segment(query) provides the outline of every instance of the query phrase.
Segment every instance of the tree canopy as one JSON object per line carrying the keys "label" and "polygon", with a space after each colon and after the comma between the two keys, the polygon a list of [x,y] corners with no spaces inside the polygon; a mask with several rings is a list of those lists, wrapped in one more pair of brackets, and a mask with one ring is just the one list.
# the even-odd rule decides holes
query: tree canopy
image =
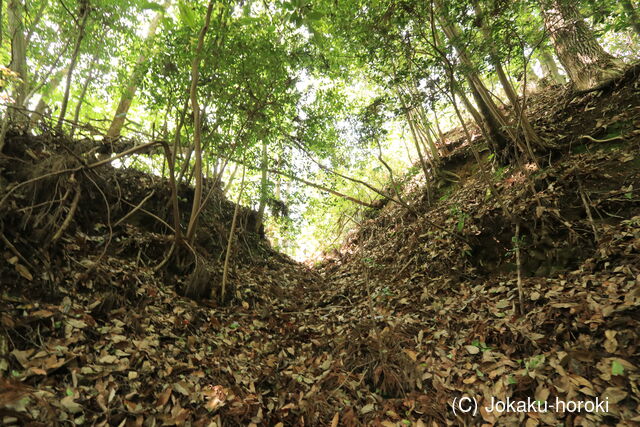
{"label": "tree canopy", "polygon": [[[0,151],[8,126],[16,126],[25,132],[40,133],[53,129],[91,140],[115,155],[123,150],[121,141],[162,141],[165,147],[121,162],[171,179],[174,185],[194,185],[197,193],[189,224],[176,224],[177,238],[191,239],[190,231],[211,188],[218,188],[256,210],[274,244],[291,253],[303,256],[327,248],[386,201],[411,207],[397,188],[415,178],[430,184],[440,179],[439,159],[448,150],[443,135],[461,121],[475,123],[498,165],[521,160],[534,163],[556,144],[552,137],[535,132],[527,117],[527,93],[537,87],[559,84],[568,78],[576,91],[593,91],[619,75],[628,64],[638,59],[640,40],[637,2],[546,0],[428,0],[324,1],[186,0],[8,0],[2,3],[0,48],[3,120]],[[512,104],[510,113],[500,107]]]}

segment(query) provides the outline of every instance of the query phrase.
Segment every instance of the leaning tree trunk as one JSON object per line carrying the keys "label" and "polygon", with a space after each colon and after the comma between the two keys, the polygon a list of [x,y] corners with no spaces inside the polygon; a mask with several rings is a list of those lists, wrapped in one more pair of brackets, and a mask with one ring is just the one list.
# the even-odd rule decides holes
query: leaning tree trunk
{"label": "leaning tree trunk", "polygon": [[189,243],[193,243],[195,237],[199,214],[201,210],[202,190],[203,185],[202,166],[201,122],[200,107],[198,101],[197,91],[199,76],[199,70],[204,42],[205,36],[209,27],[214,4],[214,0],[210,0],[208,5],[204,23],[199,34],[191,69],[191,84],[189,94],[191,104],[194,118],[193,122],[194,132],[193,140],[194,140],[193,146],[195,157],[194,174],[195,172],[195,186],[191,212],[187,232],[187,239]]}
{"label": "leaning tree trunk", "polygon": [[565,84],[566,82],[565,77],[561,74],[557,65],[551,53],[547,50],[543,50],[540,55],[540,60],[545,77],[552,79],[556,84]]}
{"label": "leaning tree trunk", "polygon": [[526,114],[525,109],[526,105],[520,103],[520,100],[504,69],[500,55],[494,44],[492,44],[493,37],[484,12],[479,4],[478,0],[474,0],[473,3],[476,14],[480,22],[482,33],[489,46],[489,54],[490,60],[498,76],[499,80],[515,114],[515,122],[519,124],[522,130],[526,145],[519,144],[522,151],[528,153],[535,162],[535,156],[533,152],[533,147],[540,148],[548,148],[547,144],[537,133],[533,128]]}
{"label": "leaning tree trunk", "polygon": [[149,27],[145,41],[146,47],[140,55],[137,60],[132,73],[130,76],[126,87],[122,93],[119,103],[107,133],[107,139],[115,139],[119,137],[124,126],[128,112],[144,74],[147,68],[146,63],[159,23],[172,0],[165,0],[161,11],[159,11],[153,19]]}
{"label": "leaning tree trunk", "polygon": [[608,81],[621,75],[624,69],[624,64],[618,59],[609,54],[601,47],[592,31],[580,15],[577,6],[573,0],[539,0],[546,28],[549,34],[559,60],[578,90],[582,91],[592,89]]}
{"label": "leaning tree trunk", "polygon": [[[482,127],[492,150],[497,156],[501,163],[507,163],[509,159],[509,148],[512,142],[516,141],[515,135],[510,129],[506,119],[493,100],[488,90],[480,77],[464,44],[460,42],[460,30],[444,16],[444,4],[442,0],[438,0],[436,4],[440,26],[449,41],[455,49],[463,67],[463,72],[480,113],[481,119],[478,125]],[[453,73],[449,78],[453,79]]]}
{"label": "leaning tree trunk", "polygon": [[57,126],[58,129],[61,129],[66,115],[70,93],[73,74],[78,60],[81,44],[85,34],[85,29],[89,15],[89,7],[85,6],[79,26],[78,33],[71,58],[71,61],[68,70],[66,81],[64,94],[61,105],[59,119]]}
{"label": "leaning tree trunk", "polygon": [[81,111],[85,98],[87,92],[90,85],[93,80],[94,71],[95,71],[94,65],[96,64],[97,58],[95,54],[89,66],[90,71],[84,82],[80,93],[78,102],[75,107],[74,114],[71,131],[70,132],[70,136],[72,139],[79,123],[79,119]]}
{"label": "leaning tree trunk", "polygon": [[28,116],[21,110],[24,106],[27,92],[28,82],[26,55],[26,43],[23,18],[24,5],[21,0],[9,0],[7,7],[7,12],[8,29],[11,40],[11,61],[9,68],[16,73],[20,80],[16,84],[13,94],[15,109],[10,109],[8,115],[14,123],[24,123],[28,121]]}
{"label": "leaning tree trunk", "polygon": [[263,140],[262,145],[261,172],[260,197],[258,212],[258,220],[255,231],[258,232],[264,221],[264,216],[266,204],[268,196],[268,155],[267,144],[266,140]]}
{"label": "leaning tree trunk", "polygon": [[630,0],[621,0],[621,3],[627,15],[630,22],[630,25],[634,30],[639,37],[640,35],[640,17],[637,11],[632,4]]}

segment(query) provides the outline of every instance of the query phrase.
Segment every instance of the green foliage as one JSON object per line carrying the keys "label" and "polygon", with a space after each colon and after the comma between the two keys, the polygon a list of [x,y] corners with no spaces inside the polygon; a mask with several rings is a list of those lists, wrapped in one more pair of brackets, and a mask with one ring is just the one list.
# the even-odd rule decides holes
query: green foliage
{"label": "green foliage", "polygon": [[[367,216],[360,206],[303,184],[289,177],[300,178],[368,203],[381,196],[344,175],[389,190],[389,172],[377,158],[382,157],[395,173],[397,191],[422,173],[405,124],[409,110],[436,114],[447,129],[451,127],[450,89],[468,90],[461,82],[468,71],[455,54],[454,41],[468,48],[473,69],[490,82],[496,81],[490,55],[497,53],[514,82],[522,79],[541,50],[549,48],[536,0],[480,1],[482,13],[487,15],[489,37],[484,37],[471,1],[443,1],[443,10],[434,9],[434,2],[413,0],[365,2],[361,0],[332,1],[278,0],[272,2],[216,0],[211,21],[204,42],[197,93],[201,109],[205,169],[210,177],[224,169],[220,179],[227,183],[235,161],[247,164],[247,179],[242,204],[256,208],[265,196],[288,205],[289,215],[278,216],[269,208],[268,228],[279,246],[309,254],[340,245],[341,239]],[[89,16],[72,80],[68,119],[79,104],[79,122],[91,124],[97,134],[107,129],[121,94],[127,90],[133,69],[142,76],[124,131],[125,137],[160,138],[176,143],[177,171],[184,170],[183,183],[188,183],[193,162],[191,145],[194,132],[193,113],[188,99],[195,43],[204,22],[207,1],[174,0],[163,16],[156,37],[148,41],[145,34],[154,15],[164,9],[160,0],[52,1],[30,0],[23,20],[27,42],[29,107],[42,99],[52,112],[59,107],[75,40],[79,34],[79,18],[88,6]],[[619,41],[614,32],[628,31],[630,13],[618,3],[604,0],[582,1],[579,5],[603,36]],[[168,174],[163,155],[155,153],[125,163],[154,174]],[[10,101],[16,77],[3,68],[0,79],[3,101]],[[268,144],[268,169],[284,173],[269,172],[266,193],[261,188],[262,143]],[[8,65],[12,56],[5,12],[0,58]],[[456,40],[447,40],[441,26],[454,21],[460,30]],[[462,232],[468,217],[454,206],[455,231]],[[290,242],[302,235],[305,247],[294,248]],[[238,196],[238,184],[232,182],[228,197]],[[501,180],[504,170],[498,169],[495,178]]]}

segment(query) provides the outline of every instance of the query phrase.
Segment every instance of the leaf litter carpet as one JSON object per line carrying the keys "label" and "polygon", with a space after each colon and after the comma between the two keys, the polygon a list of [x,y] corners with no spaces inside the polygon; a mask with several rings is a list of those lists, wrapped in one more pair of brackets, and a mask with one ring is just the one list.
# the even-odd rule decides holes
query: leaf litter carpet
{"label": "leaf litter carpet", "polygon": [[[69,261],[58,266],[57,280],[46,296],[30,283],[39,273],[28,270],[11,250],[3,249],[3,290],[0,301],[0,417],[5,425],[111,425],[134,426],[173,425],[213,426],[240,425],[422,426],[427,425],[637,425],[640,421],[640,201],[639,112],[636,92],[620,90],[620,109],[602,114],[601,128],[623,122],[624,144],[589,144],[525,178],[523,170],[496,171],[496,184],[511,212],[524,222],[520,236],[525,312],[519,315],[512,226],[476,174],[442,191],[438,202],[414,214],[390,205],[356,231],[336,256],[314,270],[275,255],[258,262],[239,264],[234,273],[234,301],[228,308],[197,302],[176,294],[174,283],[185,279],[156,274],[133,256],[106,255],[96,264],[90,262],[100,251],[90,237],[68,231],[60,250]],[[496,413],[482,409],[494,399],[569,401],[607,400],[607,412],[560,412]],[[164,238],[126,224],[127,242],[152,244]],[[477,399],[479,412],[453,414],[453,401],[465,395]],[[603,102],[595,93],[579,99],[571,108],[579,112]],[[574,115],[563,110],[552,131],[573,126]],[[8,279],[21,287],[5,291]],[[635,93],[635,105],[624,104]],[[454,230],[465,239],[451,237]]]}

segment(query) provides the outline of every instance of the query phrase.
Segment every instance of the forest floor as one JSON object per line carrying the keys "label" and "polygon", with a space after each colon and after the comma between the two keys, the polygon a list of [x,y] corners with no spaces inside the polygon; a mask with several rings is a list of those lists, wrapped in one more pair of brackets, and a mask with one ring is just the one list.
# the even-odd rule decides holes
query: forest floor
{"label": "forest floor", "polygon": [[[450,141],[455,148],[442,165],[460,179],[441,181],[429,204],[421,187],[406,195],[414,211],[388,204],[351,235],[341,250],[313,269],[293,262],[247,234],[240,236],[244,249],[234,257],[232,300],[227,307],[185,297],[190,280],[173,267],[154,272],[172,242],[166,228],[150,215],[168,219],[166,184],[142,173],[106,167],[51,176],[18,188],[14,185],[56,170],[73,169],[78,154],[63,153],[59,137],[10,136],[0,163],[1,300],[0,304],[0,416],[4,425],[329,425],[333,426],[512,425],[638,425],[640,418],[640,82],[635,72],[605,90],[575,97],[567,88],[555,87],[531,97],[530,106],[538,132],[563,147],[534,165],[491,170],[490,179],[500,193],[502,204],[492,195],[466,145]],[[217,282],[232,204],[218,198],[205,214],[199,246],[207,256],[208,281]],[[491,412],[484,407],[508,398],[549,403],[605,400],[606,410]],[[475,399],[473,410],[464,414],[455,403],[464,395]],[[518,271],[524,291],[524,313],[519,313]],[[143,202],[145,210],[118,221]],[[520,222],[517,236],[513,218]]]}

